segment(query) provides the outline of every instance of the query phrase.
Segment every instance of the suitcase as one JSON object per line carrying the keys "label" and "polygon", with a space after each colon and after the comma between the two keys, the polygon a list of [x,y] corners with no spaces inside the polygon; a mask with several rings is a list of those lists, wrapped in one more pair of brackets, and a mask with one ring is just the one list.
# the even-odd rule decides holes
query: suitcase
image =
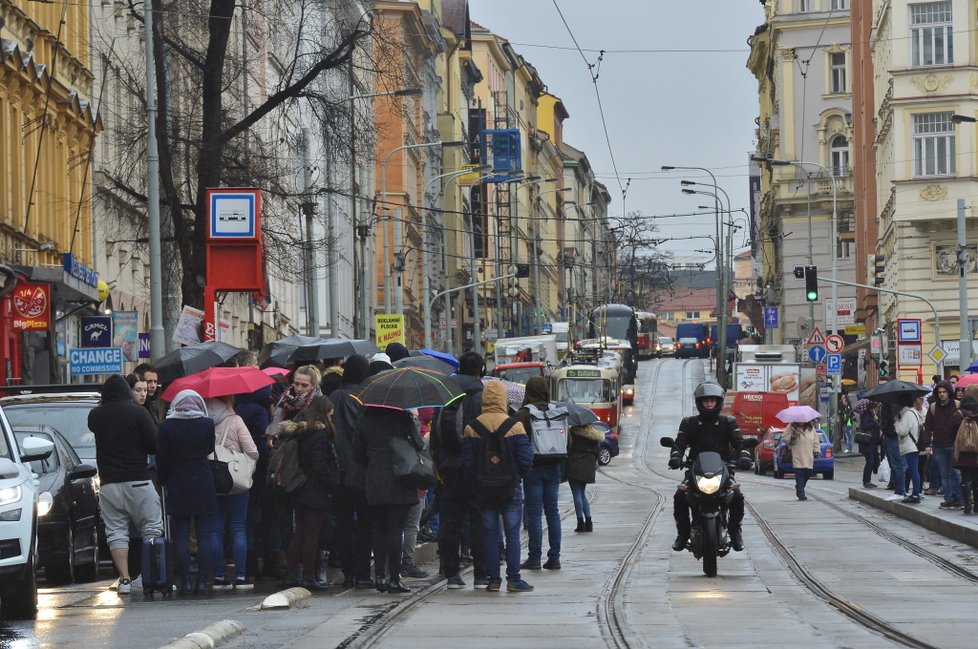
{"label": "suitcase", "polygon": [[165,598],[170,598],[173,591],[174,557],[173,544],[169,537],[168,523],[165,508],[165,492],[161,497],[161,506],[164,536],[144,541],[142,551],[142,579],[144,596],[152,599],[154,592],[158,592]]}

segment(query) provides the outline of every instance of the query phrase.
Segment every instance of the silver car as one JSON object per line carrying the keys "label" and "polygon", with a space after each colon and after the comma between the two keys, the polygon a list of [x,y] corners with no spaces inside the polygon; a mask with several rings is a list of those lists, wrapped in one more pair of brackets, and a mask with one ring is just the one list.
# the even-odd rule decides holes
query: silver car
{"label": "silver car", "polygon": [[658,357],[675,356],[676,350],[675,342],[672,338],[665,336],[660,336],[658,339]]}

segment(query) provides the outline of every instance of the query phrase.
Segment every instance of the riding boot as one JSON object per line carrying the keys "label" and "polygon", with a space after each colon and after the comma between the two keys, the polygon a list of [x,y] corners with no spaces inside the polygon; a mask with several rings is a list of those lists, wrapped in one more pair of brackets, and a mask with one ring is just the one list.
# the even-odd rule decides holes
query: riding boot
{"label": "riding boot", "polygon": [[972,488],[972,483],[963,483],[961,488],[962,492],[963,506],[963,513],[967,515],[973,513],[974,509],[974,502]]}
{"label": "riding boot", "polygon": [[588,517],[588,518],[585,519],[585,532],[592,532],[593,530],[593,526],[592,519]]}
{"label": "riding boot", "polygon": [[672,546],[673,550],[678,552],[684,550],[688,542],[691,531],[691,525],[689,521],[685,521],[685,526],[682,521],[677,521],[677,536]]}
{"label": "riding boot", "polygon": [[584,531],[584,519],[578,516],[577,521],[577,526],[574,531],[579,533]]}
{"label": "riding boot", "polygon": [[731,527],[729,530],[730,545],[733,550],[739,552],[744,549],[742,533],[741,527]]}

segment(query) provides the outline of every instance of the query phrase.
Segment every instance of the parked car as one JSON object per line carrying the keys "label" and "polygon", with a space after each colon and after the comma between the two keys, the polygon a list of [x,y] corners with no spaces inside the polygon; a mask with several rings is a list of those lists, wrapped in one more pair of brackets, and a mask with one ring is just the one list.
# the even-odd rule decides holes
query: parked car
{"label": "parked car", "polygon": [[83,463],[62,435],[52,427],[45,425],[31,426],[12,426],[14,436],[20,448],[28,438],[38,438],[54,443],[54,452],[45,459],[31,461],[31,468],[37,476],[39,493],[38,522],[38,563],[45,568],[46,578],[57,583],[89,582],[97,579],[99,555],[99,518],[97,470],[92,464]]}
{"label": "parked car", "polygon": [[23,445],[18,445],[7,421],[0,409],[0,619],[34,619],[37,615],[37,548],[38,512],[40,489],[34,477],[30,462],[45,460],[55,451],[53,442],[35,437],[24,440]]}
{"label": "parked car", "polygon": [[95,437],[88,427],[88,413],[99,404],[100,394],[95,391],[81,391],[75,385],[73,392],[49,392],[41,388],[29,394],[17,394],[0,398],[0,404],[12,427],[47,425],[57,430],[70,445],[82,462],[96,466]]}
{"label": "parked car", "polygon": [[658,352],[657,354],[660,358],[670,356],[674,357],[676,354],[676,343],[671,337],[665,336],[660,336],[658,339]]}
{"label": "parked car", "polygon": [[618,434],[606,423],[600,421],[590,424],[603,430],[605,435],[604,440],[600,443],[598,457],[599,464],[603,466],[610,464],[612,458],[619,455]]}
{"label": "parked car", "polygon": [[[834,480],[834,448],[823,429],[819,431],[821,457],[814,460],[814,474],[819,474],[826,480]],[[786,473],[794,473],[791,463],[781,460],[786,445],[779,439],[774,458],[773,474],[775,478],[783,478]]]}

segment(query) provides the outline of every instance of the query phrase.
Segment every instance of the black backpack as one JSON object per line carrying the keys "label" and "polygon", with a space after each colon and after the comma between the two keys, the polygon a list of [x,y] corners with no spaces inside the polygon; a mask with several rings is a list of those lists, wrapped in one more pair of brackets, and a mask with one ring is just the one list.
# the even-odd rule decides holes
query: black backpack
{"label": "black backpack", "polygon": [[506,433],[519,422],[512,418],[507,418],[495,431],[491,431],[480,421],[474,420],[469,424],[481,438],[480,450],[476,458],[476,490],[478,499],[484,504],[499,506],[509,502],[514,498],[517,472],[515,460],[509,445],[505,440]]}

